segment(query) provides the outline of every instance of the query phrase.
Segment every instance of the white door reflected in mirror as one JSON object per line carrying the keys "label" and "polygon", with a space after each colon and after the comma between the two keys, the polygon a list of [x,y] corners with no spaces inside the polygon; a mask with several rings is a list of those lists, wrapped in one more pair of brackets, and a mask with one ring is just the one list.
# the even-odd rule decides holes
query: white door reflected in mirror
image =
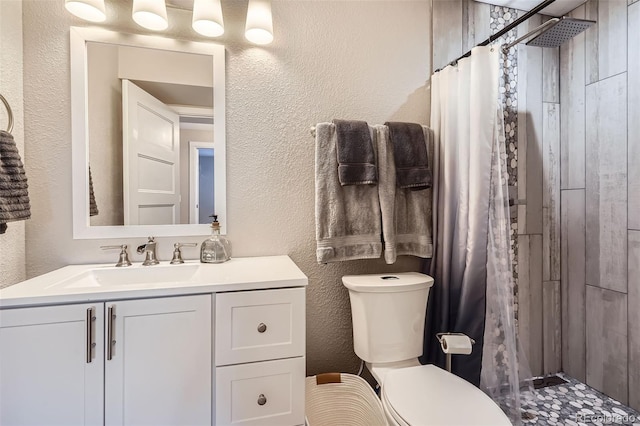
{"label": "white door reflected in mirror", "polygon": [[123,115],[123,177],[124,225],[159,225],[180,223],[180,141],[179,116],[170,107],[126,79],[122,83]]}

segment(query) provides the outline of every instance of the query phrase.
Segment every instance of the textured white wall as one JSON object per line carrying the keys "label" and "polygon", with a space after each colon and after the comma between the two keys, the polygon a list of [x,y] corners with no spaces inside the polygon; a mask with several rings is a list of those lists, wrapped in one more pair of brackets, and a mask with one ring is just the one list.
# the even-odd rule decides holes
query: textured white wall
{"label": "textured white wall", "polygon": [[[236,256],[288,254],[309,278],[307,297],[307,337],[308,375],[324,371],[354,371],[359,363],[352,350],[349,300],[340,280],[341,275],[419,269],[419,261],[412,258],[401,259],[396,265],[388,266],[381,260],[357,261],[319,266],[315,260],[314,193],[314,142],[309,132],[310,125],[335,118],[363,119],[371,123],[398,120],[426,123],[429,114],[426,82],[430,69],[430,1],[273,1],[275,42],[266,48],[254,47],[245,42],[242,35],[246,13],[246,1],[223,1],[226,34],[221,41],[227,48],[227,143],[228,233]],[[69,25],[85,25],[65,12],[62,1],[24,0],[25,131],[28,142],[27,157],[33,190],[33,219],[27,226],[27,275],[34,276],[71,263],[115,262],[116,254],[100,252],[99,245],[117,241],[73,240],[71,217],[71,151],[69,55]],[[126,31],[144,32],[131,22],[129,1],[107,1],[109,20],[104,27]],[[170,10],[170,34],[181,38],[198,39],[190,28],[190,12]],[[178,240],[199,242],[204,238],[163,238],[159,240],[159,259],[170,259],[172,243]],[[196,258],[197,250],[185,250],[186,257]],[[132,246],[144,242],[138,239],[125,242]],[[114,16],[121,22],[114,26]]]}
{"label": "textured white wall", "polygon": [[[22,40],[22,5],[20,0],[2,0],[0,5],[0,93],[7,99],[12,109],[14,120],[14,128],[12,132],[22,158],[26,164],[25,157],[23,105],[23,74],[22,53],[23,49]],[[24,221],[9,222],[6,234],[0,234],[0,288],[17,283],[25,279],[25,228]],[[7,127],[7,115],[4,105],[0,104],[0,126],[4,131]],[[25,169],[29,171],[28,167],[25,163]]]}

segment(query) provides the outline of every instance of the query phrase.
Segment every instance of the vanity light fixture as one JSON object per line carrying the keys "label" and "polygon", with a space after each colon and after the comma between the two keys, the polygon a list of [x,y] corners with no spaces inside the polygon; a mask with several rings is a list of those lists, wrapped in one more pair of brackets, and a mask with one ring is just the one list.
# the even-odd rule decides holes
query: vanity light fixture
{"label": "vanity light fixture", "polygon": [[65,8],[72,14],[82,19],[92,22],[102,22],[106,20],[105,5],[104,0],[65,0]]}
{"label": "vanity light fixture", "polygon": [[270,0],[249,0],[247,13],[245,33],[246,39],[255,44],[263,45],[270,44],[273,40],[273,28],[271,6]]}
{"label": "vanity light fixture", "polygon": [[[251,43],[261,45],[269,44],[274,40],[271,4],[271,0],[249,0],[246,19],[245,38]],[[193,0],[192,28],[199,34],[208,37],[219,37],[225,33],[221,4],[221,0]],[[160,31],[168,28],[167,4],[164,0],[133,0],[132,17],[135,22],[144,28],[154,31]],[[106,21],[105,0],[65,0],[65,7],[69,12],[78,17],[93,22],[101,22]],[[169,0],[169,6],[174,8],[183,9],[183,5]]]}
{"label": "vanity light fixture", "polygon": [[224,32],[223,18],[220,0],[194,0],[192,24],[193,29],[200,34],[209,37],[216,37],[221,36]]}
{"label": "vanity light fixture", "polygon": [[168,26],[167,12],[166,7],[165,0],[133,0],[133,7],[132,18],[137,24],[149,30],[158,31],[166,29]]}

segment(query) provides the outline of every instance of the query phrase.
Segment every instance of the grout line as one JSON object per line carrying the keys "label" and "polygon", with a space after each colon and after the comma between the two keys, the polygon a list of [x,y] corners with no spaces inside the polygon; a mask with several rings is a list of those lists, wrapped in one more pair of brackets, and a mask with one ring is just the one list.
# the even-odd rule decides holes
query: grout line
{"label": "grout line", "polygon": [[616,74],[606,77],[594,82],[586,84],[587,87],[593,85],[619,76],[628,72],[626,70]]}
{"label": "grout line", "polygon": [[[603,290],[605,290],[617,293],[623,295],[627,296],[628,294],[628,293],[617,290],[607,288],[599,286],[586,283],[586,286]],[[586,309],[585,310],[586,312]]]}
{"label": "grout line", "polygon": [[[626,193],[627,214],[626,221],[627,221],[626,244],[626,263],[627,267],[626,274],[627,295],[629,292],[629,232],[629,146],[629,74],[629,54],[630,50],[629,41],[629,5],[627,5],[626,14],[626,44],[627,48],[626,57],[626,89],[625,93],[626,97],[626,118],[625,122],[626,126],[626,171],[627,195]],[[627,321],[626,327],[627,337],[627,345],[626,388],[627,404],[631,394],[630,381],[629,379],[631,363],[630,364],[629,344],[631,333],[629,325],[629,304],[630,298],[626,297]]]}

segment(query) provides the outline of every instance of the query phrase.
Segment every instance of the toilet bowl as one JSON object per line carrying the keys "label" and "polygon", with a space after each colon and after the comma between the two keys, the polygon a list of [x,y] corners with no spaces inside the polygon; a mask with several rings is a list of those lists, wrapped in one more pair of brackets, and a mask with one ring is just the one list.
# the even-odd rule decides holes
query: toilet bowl
{"label": "toilet bowl", "polygon": [[380,398],[390,425],[423,426],[485,425],[489,426],[512,425],[507,416],[484,392],[466,381],[434,365],[421,365],[417,358],[422,355],[424,324],[429,290],[433,284],[433,278],[418,272],[343,276],[343,284],[348,288],[352,310],[354,349],[381,387]]}

